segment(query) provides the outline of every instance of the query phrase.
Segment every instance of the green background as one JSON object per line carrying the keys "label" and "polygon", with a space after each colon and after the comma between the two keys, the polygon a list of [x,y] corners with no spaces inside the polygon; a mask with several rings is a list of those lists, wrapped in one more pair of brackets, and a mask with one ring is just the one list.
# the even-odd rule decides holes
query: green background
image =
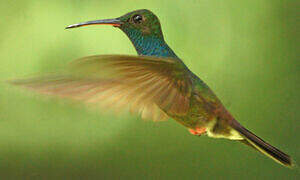
{"label": "green background", "polygon": [[[225,0],[172,0],[168,1],[156,0],[143,1],[133,0],[92,0],[88,1],[70,0],[54,0],[50,1],[30,0],[0,0],[0,79],[4,80],[42,72],[49,72],[63,67],[72,60],[84,56],[96,54],[135,54],[135,51],[127,37],[119,30],[111,27],[97,26],[68,30],[64,29],[67,25],[89,20],[118,17],[130,11],[143,8],[151,9],[160,18],[166,41],[183,61],[213,89],[225,105],[240,122],[255,133],[292,156],[296,161],[300,159],[299,135],[300,99],[299,24],[299,1],[287,0]],[[159,123],[145,122],[134,116],[116,116],[88,110],[81,105],[74,105],[33,95],[1,83],[0,90],[0,179],[52,179],[56,178],[89,179],[300,179],[298,168],[293,170],[283,167],[243,145],[233,141],[191,136],[185,128],[171,120]]]}

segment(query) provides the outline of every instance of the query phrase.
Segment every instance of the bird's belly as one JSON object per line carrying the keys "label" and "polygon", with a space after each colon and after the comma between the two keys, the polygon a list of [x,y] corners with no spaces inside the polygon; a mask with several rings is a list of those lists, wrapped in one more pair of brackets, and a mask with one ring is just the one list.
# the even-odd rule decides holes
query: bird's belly
{"label": "bird's belly", "polygon": [[206,115],[201,113],[197,113],[191,112],[184,116],[169,115],[179,123],[183,125],[188,128],[194,129],[199,128],[206,127],[209,121],[209,117]]}
{"label": "bird's belly", "polygon": [[215,115],[212,109],[207,108],[207,105],[203,103],[198,103],[200,102],[195,100],[197,99],[192,98],[190,107],[189,111],[185,114],[177,115],[168,113],[168,115],[181,124],[187,127],[188,128],[194,129],[199,128],[206,127],[209,122],[215,118]]}
{"label": "bird's belly", "polygon": [[198,106],[193,108],[185,115],[178,116],[169,114],[172,118],[181,124],[188,128],[193,129],[198,129],[205,128],[208,136],[214,138],[224,138],[234,140],[240,140],[244,139],[240,134],[229,125],[228,120],[229,116],[226,116],[226,113],[222,114],[216,113],[218,111],[209,110],[198,104]]}

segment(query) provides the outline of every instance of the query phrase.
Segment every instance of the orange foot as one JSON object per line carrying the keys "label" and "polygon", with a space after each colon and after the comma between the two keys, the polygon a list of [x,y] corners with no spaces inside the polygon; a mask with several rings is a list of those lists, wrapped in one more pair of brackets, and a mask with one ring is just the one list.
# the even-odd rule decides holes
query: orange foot
{"label": "orange foot", "polygon": [[201,136],[201,135],[206,133],[206,128],[204,127],[200,127],[202,128],[190,129],[189,128],[189,132],[194,135]]}

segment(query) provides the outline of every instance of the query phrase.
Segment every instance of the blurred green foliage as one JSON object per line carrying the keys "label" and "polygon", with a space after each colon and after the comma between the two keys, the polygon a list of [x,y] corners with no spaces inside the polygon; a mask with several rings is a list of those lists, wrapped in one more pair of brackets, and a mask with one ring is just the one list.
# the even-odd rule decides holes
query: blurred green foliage
{"label": "blurred green foliage", "polygon": [[[238,1],[200,0],[170,1],[154,0],[149,1],[127,0],[92,0],[88,1],[68,0],[39,1],[35,0],[0,0],[0,80],[36,73],[52,71],[62,67],[72,60],[84,56],[96,54],[136,54],[126,35],[114,28],[98,26],[68,30],[63,30],[67,25],[88,20],[117,17],[132,10],[144,8],[152,10],[160,18],[166,41],[191,69],[209,85],[238,120],[255,133],[289,154],[297,161],[300,157],[299,149],[300,85],[299,37],[299,1],[287,0],[248,0]],[[72,105],[60,101],[50,100],[21,91],[2,83],[0,89],[0,179],[52,179],[56,178],[89,179],[273,179],[300,179],[298,171],[285,168],[275,163],[271,160],[236,142],[225,140],[191,136],[185,128],[173,121],[157,123],[145,122],[134,116],[120,117],[89,111],[79,105]]]}

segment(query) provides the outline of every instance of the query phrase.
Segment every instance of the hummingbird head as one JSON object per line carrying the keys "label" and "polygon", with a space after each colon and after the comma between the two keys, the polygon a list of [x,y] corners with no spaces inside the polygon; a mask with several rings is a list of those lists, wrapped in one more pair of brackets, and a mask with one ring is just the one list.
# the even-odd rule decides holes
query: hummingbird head
{"label": "hummingbird head", "polygon": [[108,19],[89,21],[81,23],[71,25],[65,28],[67,29],[85,26],[92,25],[110,25],[118,28],[122,30],[129,38],[133,44],[137,51],[139,55],[145,55],[163,57],[177,57],[174,52],[170,49],[166,43],[165,43],[159,20],[155,14],[150,11],[146,9],[142,9],[140,10],[132,11],[120,17],[112,19]]}
{"label": "hummingbird head", "polygon": [[126,14],[118,18],[122,23],[119,27],[122,31],[126,33],[130,38],[130,33],[136,33],[137,36],[141,36],[145,37],[150,36],[163,39],[163,36],[160,23],[159,20],[156,15],[151,12],[151,11],[144,9],[140,10],[137,10]]}

